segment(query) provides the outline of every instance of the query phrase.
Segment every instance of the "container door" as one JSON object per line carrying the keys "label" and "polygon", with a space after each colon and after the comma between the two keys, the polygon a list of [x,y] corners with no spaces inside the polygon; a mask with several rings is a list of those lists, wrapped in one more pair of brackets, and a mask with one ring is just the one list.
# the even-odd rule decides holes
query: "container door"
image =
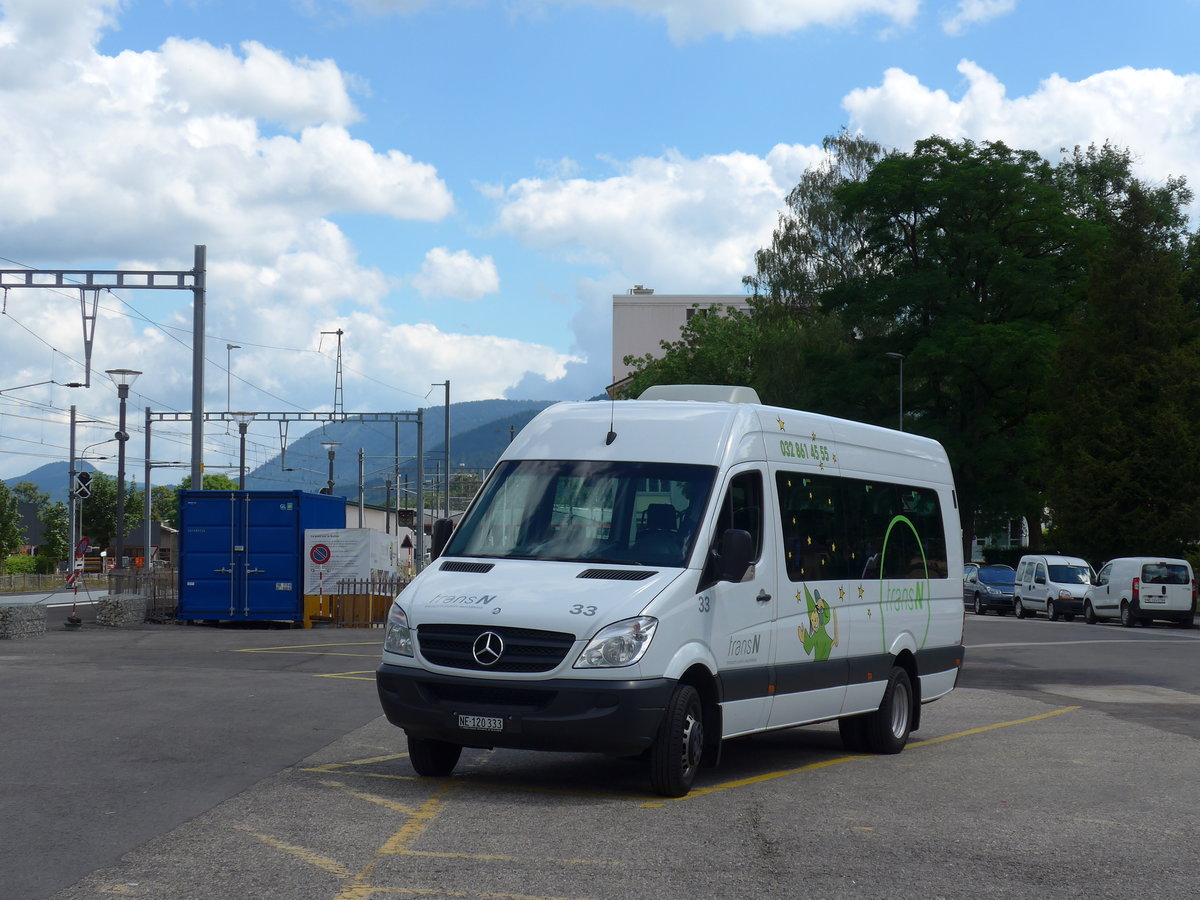
{"label": "container door", "polygon": [[240,518],[242,533],[238,563],[239,587],[238,593],[242,602],[241,612],[246,618],[266,620],[297,620],[301,613],[299,600],[303,585],[298,582],[298,558],[302,549],[297,542],[302,538],[297,526],[299,512],[296,499],[287,495],[273,494],[254,494],[247,492],[244,496]]}
{"label": "container door", "polygon": [[229,619],[237,617],[243,605],[239,588],[238,518],[237,494],[233,492],[199,492],[181,498],[182,552],[180,560],[180,617],[186,619]]}

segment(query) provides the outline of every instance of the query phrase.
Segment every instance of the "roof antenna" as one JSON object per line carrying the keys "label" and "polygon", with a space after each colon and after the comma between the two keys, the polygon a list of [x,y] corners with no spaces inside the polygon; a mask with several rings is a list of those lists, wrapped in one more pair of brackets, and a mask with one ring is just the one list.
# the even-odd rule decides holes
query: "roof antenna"
{"label": "roof antenna", "polygon": [[610,429],[606,438],[606,446],[610,445],[616,440],[617,436],[615,429],[615,391],[613,396],[610,397]]}

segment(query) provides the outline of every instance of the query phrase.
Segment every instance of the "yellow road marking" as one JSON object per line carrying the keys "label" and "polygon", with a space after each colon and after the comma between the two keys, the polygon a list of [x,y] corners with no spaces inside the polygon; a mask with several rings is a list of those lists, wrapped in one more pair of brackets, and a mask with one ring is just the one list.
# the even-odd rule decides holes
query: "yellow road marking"
{"label": "yellow road marking", "polygon": [[363,670],[340,673],[335,673],[315,674],[314,677],[325,678],[337,678],[351,680],[360,680],[375,681],[375,670]]}
{"label": "yellow road marking", "polygon": [[[695,788],[684,797],[649,802],[641,804],[644,808],[656,808],[739,787],[762,783],[808,771],[812,771],[831,766],[873,758],[867,755],[856,754],[818,762],[792,769],[779,771],[727,782],[709,787]],[[1031,723],[1081,709],[1079,706],[1071,706],[1049,712],[1012,721],[997,723],[931,739],[907,744],[910,750],[971,736],[1002,728]]]}
{"label": "yellow road marking", "polygon": [[339,862],[309,849],[280,841],[268,835],[250,831],[249,833],[267,845],[283,851],[315,867],[341,878],[349,878],[353,875],[348,868]]}

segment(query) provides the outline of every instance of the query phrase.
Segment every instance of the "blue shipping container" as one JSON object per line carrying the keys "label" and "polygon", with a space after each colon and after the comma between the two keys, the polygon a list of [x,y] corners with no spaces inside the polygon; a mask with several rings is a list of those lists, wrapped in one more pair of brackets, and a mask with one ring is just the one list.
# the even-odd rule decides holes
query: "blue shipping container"
{"label": "blue shipping container", "polygon": [[303,621],[304,530],[346,527],[345,498],[299,491],[206,491],[186,490],[179,493],[179,524],[180,530],[178,619],[189,620]]}

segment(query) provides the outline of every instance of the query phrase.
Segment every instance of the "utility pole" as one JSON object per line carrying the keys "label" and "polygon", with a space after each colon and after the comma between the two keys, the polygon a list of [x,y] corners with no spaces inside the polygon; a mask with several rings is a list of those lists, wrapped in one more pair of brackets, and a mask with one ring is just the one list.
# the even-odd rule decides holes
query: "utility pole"
{"label": "utility pole", "polygon": [[343,330],[339,328],[335,331],[322,331],[321,335],[337,335],[337,346],[334,399],[333,406],[334,420],[344,420],[343,368],[342,343]]}
{"label": "utility pole", "polygon": [[444,427],[444,440],[445,462],[444,483],[443,488],[445,497],[444,510],[445,519],[450,517],[450,379],[442,383],[432,383],[432,387],[444,385],[445,390]]}

